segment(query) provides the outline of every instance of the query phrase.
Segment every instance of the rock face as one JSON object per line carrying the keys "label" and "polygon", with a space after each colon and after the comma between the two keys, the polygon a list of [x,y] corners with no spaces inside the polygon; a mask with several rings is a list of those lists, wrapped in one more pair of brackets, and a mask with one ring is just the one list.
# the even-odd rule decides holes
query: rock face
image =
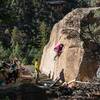
{"label": "rock face", "polygon": [[[64,77],[65,79],[65,81],[70,81],[76,79],[83,81],[89,80],[93,78],[95,75],[98,68],[97,56],[94,54],[93,56],[93,52],[91,50],[92,46],[91,48],[90,43],[87,48],[85,47],[84,46],[85,43],[84,42],[81,38],[80,36],[81,30],[81,22],[87,18],[91,11],[93,11],[100,8],[78,8],[67,14],[64,18],[54,25],[54,26],[51,33],[50,39],[48,43],[44,48],[42,57],[40,67],[41,72],[47,75],[50,75],[51,78],[55,80],[58,77]],[[54,50],[54,48],[55,46],[58,42],[63,44],[64,46],[61,54],[58,58],[57,56],[55,61],[54,59],[56,53]],[[63,33],[62,34],[62,29],[65,32]]]}

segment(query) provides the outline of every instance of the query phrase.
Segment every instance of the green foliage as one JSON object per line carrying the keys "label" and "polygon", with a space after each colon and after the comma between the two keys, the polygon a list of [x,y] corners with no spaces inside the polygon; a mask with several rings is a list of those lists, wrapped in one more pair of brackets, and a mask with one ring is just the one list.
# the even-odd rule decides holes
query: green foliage
{"label": "green foliage", "polygon": [[4,58],[5,57],[4,53],[4,49],[1,43],[0,44],[0,59]]}
{"label": "green foliage", "polygon": [[[94,7],[95,3],[95,0],[68,0],[65,4],[62,9],[62,11],[56,10],[56,8],[54,9],[45,3],[47,1],[45,0],[1,0],[0,3],[0,60],[5,60],[9,58],[16,57],[17,57],[22,60],[22,63],[25,64],[31,64],[33,60],[37,58],[40,59],[41,59],[41,55],[44,47],[48,41],[49,40],[50,32],[54,23],[61,19],[64,15],[71,11],[73,8],[80,7],[85,7],[93,5]],[[99,26],[95,26],[95,24],[91,26],[90,25],[90,29],[96,33],[99,31]],[[100,11],[99,13],[98,11],[95,16],[99,16]],[[98,28],[96,28],[94,30],[94,26]],[[51,14],[52,12],[52,16]],[[97,37],[96,38],[97,40]]]}
{"label": "green foliage", "polygon": [[31,64],[34,58],[35,59],[40,59],[42,54],[42,49],[40,49],[32,47],[28,52],[27,56],[29,64],[30,63]]}
{"label": "green foliage", "polygon": [[28,60],[29,59],[25,58],[22,60],[22,64],[26,64],[25,65],[29,64]]}
{"label": "green foliage", "polygon": [[12,56],[14,57],[21,58],[21,49],[19,44],[17,42],[14,48],[13,47]]}
{"label": "green foliage", "polygon": [[44,21],[42,21],[39,28],[40,33],[41,37],[40,35],[41,40],[40,43],[42,50],[45,45],[46,45],[47,41],[47,27]]}
{"label": "green foliage", "polygon": [[26,34],[22,32],[16,27],[14,27],[14,30],[13,28],[11,35],[12,33],[12,45],[16,45],[16,43],[20,44],[24,44],[23,43],[26,37]]}
{"label": "green foliage", "polygon": [[91,6],[95,6],[96,4],[96,0],[91,0]]}
{"label": "green foliage", "polygon": [[[93,41],[99,45],[100,45],[100,22],[98,18],[99,18],[100,14],[100,10],[95,10],[97,11],[90,12],[89,16],[88,14],[88,18],[85,22],[84,20],[81,25],[82,29],[82,34],[83,38],[92,40]],[[92,17],[92,21],[91,19]]]}
{"label": "green foliage", "polygon": [[4,60],[2,59],[8,59],[10,55],[11,52],[9,48],[8,49],[4,49],[4,46],[3,48],[1,41],[0,44],[0,59]]}
{"label": "green foliage", "polygon": [[5,100],[10,100],[8,96],[7,97],[6,95]]}
{"label": "green foliage", "polygon": [[91,6],[91,1],[93,0],[78,0],[79,7],[86,7]]}

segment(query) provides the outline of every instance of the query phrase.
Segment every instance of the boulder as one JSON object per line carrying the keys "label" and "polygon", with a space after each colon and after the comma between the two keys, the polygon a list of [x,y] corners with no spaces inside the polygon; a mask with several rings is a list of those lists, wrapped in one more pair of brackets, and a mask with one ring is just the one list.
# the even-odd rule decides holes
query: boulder
{"label": "boulder", "polygon": [[[91,18],[91,16],[89,16],[91,11],[94,11],[98,9],[100,10],[100,7],[96,7],[94,8],[78,8],[74,10],[67,14],[64,18],[54,25],[54,26],[51,32],[50,39],[46,46],[44,48],[42,57],[40,67],[41,72],[49,76],[54,80],[59,77],[64,77],[64,80],[67,81],[76,80],[87,81],[91,79],[96,75],[96,70],[97,72],[98,66],[97,55],[93,53],[93,52],[92,48],[95,47],[95,42],[90,40],[91,41],[86,40],[82,39],[81,34],[82,21],[86,21],[88,17]],[[55,45],[58,43],[58,42],[64,45],[62,52],[60,55],[61,56],[56,57],[56,59],[54,59],[56,55],[56,53],[54,50]],[[87,44],[87,47],[84,45]]]}

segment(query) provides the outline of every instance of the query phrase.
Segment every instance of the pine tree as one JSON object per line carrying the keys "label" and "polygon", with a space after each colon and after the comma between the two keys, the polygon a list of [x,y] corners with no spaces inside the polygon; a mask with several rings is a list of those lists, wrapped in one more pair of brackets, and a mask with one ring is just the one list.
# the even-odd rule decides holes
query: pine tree
{"label": "pine tree", "polygon": [[47,33],[48,35],[47,30],[48,29],[45,22],[43,21],[42,21],[39,28],[40,36],[40,45],[43,50],[44,45],[45,46],[47,42]]}
{"label": "pine tree", "polygon": [[22,53],[20,45],[17,43],[15,43],[17,44],[13,47],[12,52],[10,56],[10,58],[12,58],[16,57],[20,59],[22,58]]}

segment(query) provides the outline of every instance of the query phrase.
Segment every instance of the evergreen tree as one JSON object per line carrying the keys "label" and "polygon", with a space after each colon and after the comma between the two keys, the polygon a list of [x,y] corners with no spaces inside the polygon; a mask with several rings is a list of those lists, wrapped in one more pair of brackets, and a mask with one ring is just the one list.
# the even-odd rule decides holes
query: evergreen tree
{"label": "evergreen tree", "polygon": [[22,57],[22,52],[19,44],[17,42],[15,46],[12,50],[12,54],[11,52],[10,58],[12,58],[16,57],[21,59]]}
{"label": "evergreen tree", "polygon": [[[13,56],[17,56],[22,59],[23,59],[23,62],[30,63],[31,63],[32,60],[36,58],[40,58],[43,50],[43,48],[49,39],[50,33],[50,31],[55,23],[58,21],[65,15],[73,9],[78,8],[76,7],[81,7],[96,6],[96,2],[100,2],[100,0],[67,0],[67,1],[64,5],[61,11],[55,9],[51,9],[53,8],[45,2],[48,0],[0,0],[0,59],[6,59]],[[95,33],[99,33],[99,25],[95,25],[95,23],[89,23],[90,32],[91,30],[93,33],[92,35],[95,39],[99,41],[99,36],[96,36]],[[88,21],[84,23],[88,25],[85,26],[88,26],[89,19]],[[87,28],[83,26],[83,30],[85,30]],[[99,15],[98,16],[100,15],[99,12],[95,14]],[[85,31],[84,34],[86,33]]]}
{"label": "evergreen tree", "polygon": [[40,34],[40,46],[43,50],[44,45],[45,46],[47,42],[47,33],[48,35],[47,31],[47,27],[45,22],[43,20],[40,24],[39,30]]}
{"label": "evergreen tree", "polygon": [[5,58],[5,60],[9,59],[10,53],[11,55],[11,51],[8,47],[8,49],[4,49],[4,48],[1,42],[0,43],[0,60],[4,60]]}

